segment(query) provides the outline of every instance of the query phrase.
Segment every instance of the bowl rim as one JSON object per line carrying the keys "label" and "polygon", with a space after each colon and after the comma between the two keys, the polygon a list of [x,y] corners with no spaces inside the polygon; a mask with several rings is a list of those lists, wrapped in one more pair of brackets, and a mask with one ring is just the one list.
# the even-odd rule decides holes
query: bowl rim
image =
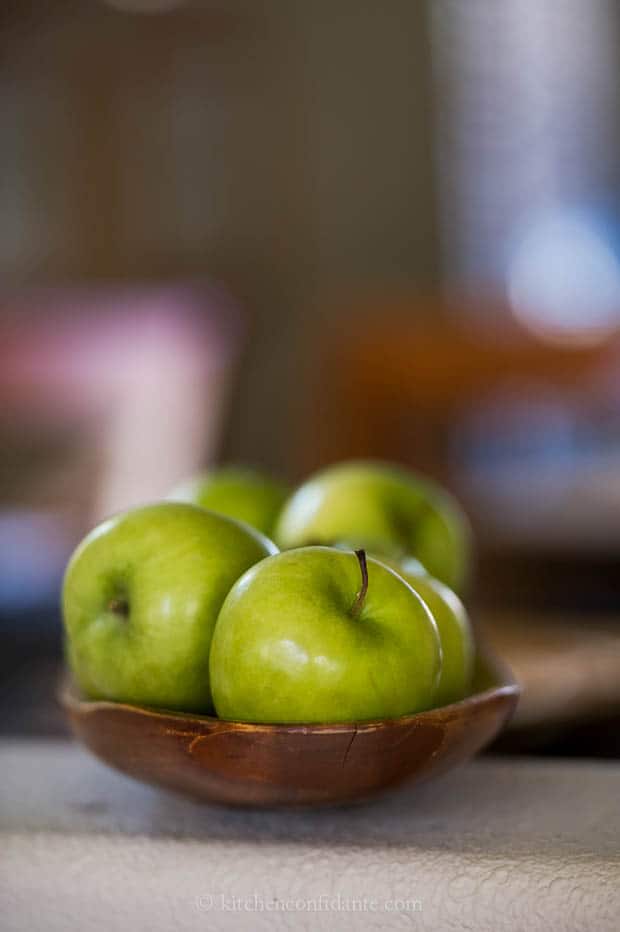
{"label": "bowl rim", "polygon": [[220,718],[214,715],[113,701],[108,699],[90,699],[82,696],[71,673],[66,670],[61,680],[58,692],[59,701],[66,710],[81,714],[108,711],[116,711],[141,715],[147,718],[165,720],[175,719],[198,726],[203,725],[220,729],[259,732],[270,734],[313,733],[319,734],[371,731],[381,727],[411,726],[430,717],[449,718],[467,707],[472,708],[498,698],[515,699],[515,705],[523,690],[506,664],[487,650],[478,648],[476,660],[494,675],[496,683],[452,703],[393,718],[356,720],[339,722],[279,723],[258,723]]}

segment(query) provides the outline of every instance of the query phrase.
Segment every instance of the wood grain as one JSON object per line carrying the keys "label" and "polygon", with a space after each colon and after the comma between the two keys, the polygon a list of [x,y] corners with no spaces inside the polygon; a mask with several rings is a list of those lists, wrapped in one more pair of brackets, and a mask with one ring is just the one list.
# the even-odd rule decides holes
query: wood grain
{"label": "wood grain", "polygon": [[434,777],[472,756],[497,735],[515,709],[520,689],[508,674],[488,659],[479,661],[477,674],[478,692],[456,704],[393,720],[356,723],[315,725],[258,725],[229,722],[212,717],[176,713],[81,698],[71,683],[64,684],[60,697],[76,737],[105,762],[139,780],[161,786],[209,802],[256,806],[325,805],[361,801],[401,784]]}

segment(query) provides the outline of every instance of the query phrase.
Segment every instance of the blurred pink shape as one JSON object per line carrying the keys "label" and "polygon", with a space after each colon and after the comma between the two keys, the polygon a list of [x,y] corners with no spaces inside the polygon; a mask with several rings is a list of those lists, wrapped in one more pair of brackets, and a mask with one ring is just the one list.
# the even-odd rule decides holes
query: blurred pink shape
{"label": "blurred pink shape", "polygon": [[0,389],[1,419],[26,433],[37,429],[75,429],[85,444],[95,444],[97,468],[93,483],[89,520],[96,520],[116,510],[163,496],[170,486],[216,455],[241,329],[240,311],[223,291],[201,284],[189,285],[104,287],[33,290],[0,299],[3,322],[0,326]]}

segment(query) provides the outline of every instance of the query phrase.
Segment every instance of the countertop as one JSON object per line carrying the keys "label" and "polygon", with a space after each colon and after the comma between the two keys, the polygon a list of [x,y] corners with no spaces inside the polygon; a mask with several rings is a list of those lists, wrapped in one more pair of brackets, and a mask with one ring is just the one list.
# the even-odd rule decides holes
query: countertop
{"label": "countertop", "polygon": [[616,762],[483,757],[425,787],[400,791],[368,805],[318,811],[272,811],[238,810],[200,805],[139,784],[111,771],[69,740],[12,739],[0,742],[0,910],[2,930],[61,932],[100,930],[156,930],[369,929],[474,930],[484,932],[555,930],[617,930],[620,913],[620,765]]}

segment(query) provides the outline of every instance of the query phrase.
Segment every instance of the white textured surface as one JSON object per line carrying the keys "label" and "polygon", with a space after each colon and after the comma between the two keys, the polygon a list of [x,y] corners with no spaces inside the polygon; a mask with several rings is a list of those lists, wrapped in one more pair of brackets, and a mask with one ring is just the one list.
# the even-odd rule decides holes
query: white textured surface
{"label": "white textured surface", "polygon": [[3,931],[98,932],[157,930],[369,929],[474,930],[481,932],[556,930],[617,931],[620,926],[620,766],[614,763],[482,759],[421,789],[401,792],[364,807],[310,812],[244,811],[201,806],[140,785],[111,771],[67,741],[23,741],[0,743],[0,926]]}

